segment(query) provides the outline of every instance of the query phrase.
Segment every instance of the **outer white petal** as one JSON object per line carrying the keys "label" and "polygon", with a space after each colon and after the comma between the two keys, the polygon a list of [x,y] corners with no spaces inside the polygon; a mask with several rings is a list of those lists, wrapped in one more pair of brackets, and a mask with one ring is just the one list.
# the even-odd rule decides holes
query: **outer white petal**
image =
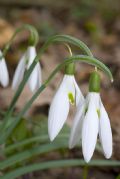
{"label": "outer white petal", "polygon": [[81,91],[76,82],[75,77],[74,79],[74,83],[76,92],[75,97],[76,95],[76,106],[78,106],[79,104],[79,108],[81,104],[82,105],[84,102],[84,97]]}
{"label": "outer white petal", "polygon": [[37,77],[38,80],[36,81],[38,81],[36,87],[37,90],[41,85],[42,83],[42,73],[40,63],[39,63],[35,66],[37,66],[37,72],[38,70]]}
{"label": "outer white petal", "polygon": [[79,105],[74,119],[70,135],[69,144],[69,148],[72,148],[80,141],[81,137],[82,126],[85,112],[85,102],[81,107],[81,103],[80,106]]}
{"label": "outer white petal", "polygon": [[[38,62],[31,74],[28,81],[28,84],[32,92],[38,89],[41,85],[41,68],[39,63]],[[27,56],[28,61],[27,68],[28,69],[33,62],[36,56],[37,55],[36,50],[34,46],[30,46],[28,49],[26,54]]]}
{"label": "outer white petal", "polygon": [[16,69],[15,72],[13,79],[12,85],[12,89],[17,89],[23,78],[25,70],[26,60],[26,55],[24,54],[20,60]]}
{"label": "outer white petal", "polygon": [[100,121],[99,129],[99,133],[100,139],[104,153],[106,158],[110,158],[112,154],[112,133],[111,129],[110,122],[108,115],[101,101],[100,104],[100,118],[99,123]]}
{"label": "outer white petal", "polygon": [[[9,76],[6,63],[4,58],[3,57],[0,61],[0,81],[3,86],[4,87],[8,86],[9,82]],[[0,55],[1,57],[2,53],[0,50]]]}
{"label": "outer white petal", "polygon": [[67,118],[69,111],[69,103],[67,91],[66,84],[67,86],[66,76],[65,76],[55,96],[54,97],[50,107],[48,118],[48,130],[49,136],[51,141],[53,141],[56,136],[57,136],[59,132],[62,128]]}
{"label": "outer white petal", "polygon": [[38,89],[41,85],[41,75],[40,66],[41,65],[37,64],[34,69],[30,76],[28,83],[30,88],[32,92]]}
{"label": "outer white petal", "polygon": [[95,147],[97,140],[98,130],[99,122],[97,111],[97,106],[95,105],[99,105],[96,103],[99,103],[99,94],[95,93],[90,93],[89,98],[88,110],[85,117],[83,122],[82,135],[82,145],[83,155],[86,162],[89,162],[92,156],[95,149]]}
{"label": "outer white petal", "polygon": [[27,62],[28,60],[27,66],[27,70],[33,62],[35,58],[37,53],[36,54],[36,50],[34,46],[30,46],[30,48],[29,46],[26,52]]}
{"label": "outer white petal", "polygon": [[85,101],[83,96],[81,102],[80,100],[77,106],[77,109],[74,120],[73,121],[72,129],[71,130],[69,142],[69,148],[72,148],[80,141],[82,133],[83,120],[85,115],[85,109],[88,104],[89,98],[90,95],[88,94],[86,98],[86,99]]}
{"label": "outer white petal", "polygon": [[[32,92],[37,89],[38,77],[38,70],[37,65],[36,65],[29,78],[28,83],[29,86]],[[26,54],[28,62],[27,67],[28,70],[30,66],[33,62],[36,56],[36,50],[34,46],[30,46],[27,50]]]}

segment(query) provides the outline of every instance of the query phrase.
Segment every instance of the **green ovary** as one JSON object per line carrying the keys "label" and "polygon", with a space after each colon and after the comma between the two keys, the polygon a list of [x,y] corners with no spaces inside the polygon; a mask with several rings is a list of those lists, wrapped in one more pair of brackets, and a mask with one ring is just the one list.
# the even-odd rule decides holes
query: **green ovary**
{"label": "green ovary", "polygon": [[75,99],[72,93],[70,93],[72,92],[68,93],[68,97],[71,104],[74,105],[75,103]]}

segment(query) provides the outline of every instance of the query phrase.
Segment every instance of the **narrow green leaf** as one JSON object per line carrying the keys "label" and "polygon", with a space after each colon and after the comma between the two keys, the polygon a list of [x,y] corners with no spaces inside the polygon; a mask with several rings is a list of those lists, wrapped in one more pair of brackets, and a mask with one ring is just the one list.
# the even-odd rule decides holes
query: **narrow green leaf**
{"label": "narrow green leaf", "polygon": [[75,46],[79,48],[83,51],[83,54],[93,57],[92,53],[85,43],[78,39],[74,37],[67,35],[56,35],[51,37],[46,41],[45,46],[48,46],[52,43],[50,42],[55,43],[62,42],[63,43],[67,43]]}
{"label": "narrow green leaf", "polygon": [[[39,163],[30,165],[23,167],[21,167],[17,169],[2,176],[1,175],[1,179],[14,179],[22,175],[36,171],[41,170],[56,168],[65,167],[69,167],[82,166],[86,166],[86,162],[85,164],[84,160],[74,159],[67,160],[67,159],[65,160],[60,160],[44,162]],[[104,160],[92,160],[88,165],[88,166],[101,167],[99,166],[110,167],[120,167],[120,162],[118,161],[112,160],[114,161]]]}
{"label": "narrow green leaf", "polygon": [[[18,142],[9,146],[5,148],[1,151],[3,153],[10,152],[10,151],[21,147],[22,146],[28,145],[29,144],[35,142],[44,143],[42,142],[46,143],[44,142],[49,142],[49,138],[48,135],[39,135],[41,136],[37,136],[26,139],[20,142]],[[68,139],[69,134],[62,134],[58,136],[57,139],[57,140],[62,139]]]}
{"label": "narrow green leaf", "polygon": [[[3,124],[1,128],[1,133],[3,132],[6,127],[8,121],[10,116],[14,109],[16,102],[18,99],[21,93],[24,88],[24,87],[28,80],[30,75],[37,63],[41,58],[41,56],[49,46],[50,45],[53,43],[61,42],[62,43],[68,43],[76,46],[83,50],[83,53],[90,56],[93,56],[91,52],[87,46],[81,41],[73,37],[66,35],[56,35],[54,36],[53,36],[48,39],[40,50],[38,54],[28,70],[26,72],[24,78],[20,84],[19,87],[14,96],[9,107],[3,120]],[[29,26],[26,26],[26,28],[29,28]]]}
{"label": "narrow green leaf", "polygon": [[55,142],[47,144],[42,144],[44,145],[37,146],[33,148],[20,153],[18,153],[8,158],[3,161],[0,162],[0,169],[2,170],[10,166],[14,165],[14,164],[30,158],[31,157],[36,156],[36,155],[45,153],[59,149],[63,148],[67,148],[68,146],[68,144],[67,140],[63,139],[65,140],[62,140]]}

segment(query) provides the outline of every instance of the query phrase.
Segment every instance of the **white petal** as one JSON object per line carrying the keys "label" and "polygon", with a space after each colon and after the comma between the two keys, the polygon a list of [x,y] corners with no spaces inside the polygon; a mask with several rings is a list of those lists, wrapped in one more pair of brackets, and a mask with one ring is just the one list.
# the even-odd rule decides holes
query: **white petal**
{"label": "white petal", "polygon": [[28,61],[27,65],[27,69],[29,69],[30,66],[33,62],[35,58],[37,53],[36,54],[36,50],[34,46],[30,46],[30,48],[29,46],[26,52],[27,61]]}
{"label": "white petal", "polygon": [[72,148],[80,141],[81,137],[82,126],[85,112],[85,105],[84,103],[81,107],[81,103],[79,107],[78,105],[78,108],[73,122],[71,131],[70,135],[69,144],[69,148]]}
{"label": "white petal", "polygon": [[[6,63],[4,58],[3,57],[0,61],[0,81],[3,86],[4,87],[8,86],[9,82],[9,76]],[[0,50],[0,55],[1,57],[2,53]]]}
{"label": "white petal", "polygon": [[29,79],[28,83],[30,88],[32,92],[37,90],[41,85],[41,75],[40,66],[41,65],[37,64],[34,69],[29,78]]}
{"label": "white petal", "polygon": [[[32,92],[36,90],[40,87],[41,83],[41,70],[40,65],[41,64],[37,63],[29,78],[28,83],[29,86]],[[26,55],[27,55],[28,64],[27,65],[27,70],[33,62],[36,56],[37,55],[36,50],[34,46],[30,46],[27,51]]]}
{"label": "white petal", "polygon": [[84,97],[82,97],[82,100],[78,102],[77,109],[74,120],[73,121],[71,132],[69,142],[69,148],[73,148],[78,142],[80,142],[81,137],[82,133],[82,129],[83,121],[85,113],[85,109],[88,104],[89,98],[89,94],[88,94],[85,101]]}
{"label": "white petal", "polygon": [[35,66],[37,66],[38,74],[37,76],[38,80],[36,87],[37,90],[41,85],[42,83],[42,75],[40,63],[39,63]]}
{"label": "white petal", "polygon": [[99,133],[100,139],[104,153],[106,158],[110,158],[112,154],[112,133],[111,129],[110,122],[108,115],[101,101],[100,106],[100,121],[99,119],[100,123],[99,128]]}
{"label": "white petal", "polygon": [[92,156],[95,149],[96,143],[97,142],[98,128],[99,121],[97,112],[97,108],[96,106],[99,101],[99,94],[95,93],[90,93],[89,100],[88,109],[86,113],[86,115],[83,122],[82,135],[82,145],[83,155],[86,162],[89,162]]}
{"label": "white petal", "polygon": [[50,107],[48,118],[48,130],[49,136],[51,141],[53,141],[56,136],[57,136],[59,132],[62,128],[67,118],[69,111],[69,102],[67,93],[66,82],[66,78],[65,76],[55,96],[54,97]]}
{"label": "white petal", "polygon": [[24,54],[20,60],[16,69],[15,72],[13,79],[12,85],[12,89],[17,89],[23,78],[25,70],[26,60],[26,55]]}
{"label": "white petal", "polygon": [[77,85],[76,81],[74,77],[74,83],[76,92],[75,96],[76,94],[76,106],[78,106],[79,104],[79,108],[81,104],[82,105],[84,102],[84,97],[79,87],[78,88],[78,83]]}

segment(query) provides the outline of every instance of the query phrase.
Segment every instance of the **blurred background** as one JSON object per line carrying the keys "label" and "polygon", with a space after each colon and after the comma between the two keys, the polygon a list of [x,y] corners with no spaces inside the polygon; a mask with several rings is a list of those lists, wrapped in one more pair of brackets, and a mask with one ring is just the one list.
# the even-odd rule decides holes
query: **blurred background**
{"label": "blurred background", "polygon": [[[111,121],[113,136],[113,146],[114,150],[112,159],[120,160],[120,0],[102,0],[101,1],[95,0],[73,0],[75,1],[67,0],[63,0],[59,1],[53,0],[4,0],[0,0],[0,48],[3,49],[5,45],[9,40],[17,27],[18,27],[24,23],[28,23],[34,25],[37,29],[40,36],[40,40],[37,49],[38,51],[49,36],[56,34],[66,34],[71,35],[85,42],[91,50],[94,56],[101,60],[110,67],[114,77],[114,83],[111,85],[109,79],[101,72],[102,85],[101,92],[102,99],[109,114]],[[23,137],[27,137],[33,133],[32,129],[38,132],[38,126],[41,125],[41,121],[47,121],[47,117],[49,106],[53,96],[63,77],[63,71],[56,75],[56,76],[49,86],[34,103],[28,112],[25,117],[32,122],[32,127],[28,127],[28,131]],[[43,81],[47,78],[50,73],[55,68],[57,64],[64,60],[65,57],[69,55],[67,50],[64,46],[58,45],[50,46],[50,47],[42,57],[41,62],[43,77]],[[40,179],[78,179],[82,178],[82,167],[74,167],[76,168],[58,169],[50,170],[39,172],[35,172],[26,176],[21,177],[23,178],[32,179],[42,178]],[[10,75],[10,80],[12,80],[15,69],[20,57],[24,52],[27,46],[28,32],[22,32],[15,40],[7,54],[6,58]],[[111,168],[106,168],[103,167],[99,168],[89,168],[89,179],[114,179],[120,174],[120,168],[115,167]],[[93,67],[77,63],[76,66],[76,79],[84,95],[86,95],[88,90],[88,81],[90,73],[93,69]],[[74,157],[77,158],[82,158],[81,148],[74,148],[76,149],[61,151],[60,153],[54,152],[44,156],[43,159],[70,158]],[[4,89],[0,86],[0,109],[6,110],[15,92],[11,90],[11,83],[8,88]],[[16,106],[16,112],[20,110],[32,94],[26,86]],[[67,122],[69,126],[71,125],[73,114],[74,116],[74,109],[72,109]],[[96,152],[93,158],[104,158]],[[73,53],[79,53],[81,52],[73,48]],[[10,137],[8,144],[13,142],[12,137]],[[35,161],[39,161],[39,157],[30,160]],[[47,133],[47,124],[46,127],[44,131]],[[27,125],[26,123],[21,125]],[[32,161],[26,161],[29,163]]]}

